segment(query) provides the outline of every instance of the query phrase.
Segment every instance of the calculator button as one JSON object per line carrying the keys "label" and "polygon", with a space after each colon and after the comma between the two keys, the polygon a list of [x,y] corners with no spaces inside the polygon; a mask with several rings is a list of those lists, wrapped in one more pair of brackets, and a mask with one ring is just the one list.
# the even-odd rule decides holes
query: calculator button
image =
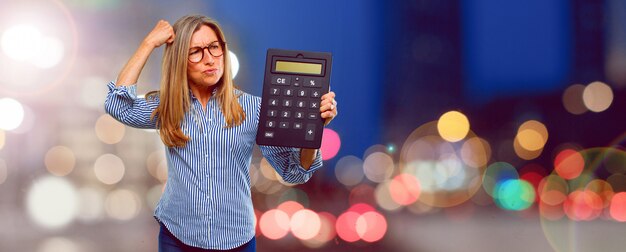
{"label": "calculator button", "polygon": [[310,104],[310,108],[315,109],[319,108],[319,102],[315,101],[316,102],[311,102]]}
{"label": "calculator button", "polygon": [[287,96],[293,96],[293,90],[291,89],[285,89],[284,91],[284,95]]}
{"label": "calculator button", "polygon": [[315,124],[307,124],[305,132],[305,140],[309,141],[313,141],[315,137]]}
{"label": "calculator button", "polygon": [[280,95],[280,89],[278,88],[271,88],[270,90],[270,94],[273,95]]}
{"label": "calculator button", "polygon": [[281,117],[284,118],[289,118],[291,115],[291,111],[282,111],[281,113]]}
{"label": "calculator button", "polygon": [[268,110],[268,116],[271,117],[276,117],[277,113],[277,111],[275,110]]}
{"label": "calculator button", "polygon": [[313,91],[311,94],[311,97],[315,97],[316,98],[321,96],[321,92],[317,91]]}
{"label": "calculator button", "polygon": [[306,107],[306,102],[304,101],[298,101],[296,105],[297,107],[302,108]]}
{"label": "calculator button", "polygon": [[272,106],[278,106],[278,100],[276,99],[269,99],[269,105]]}
{"label": "calculator button", "polygon": [[307,95],[307,91],[305,90],[299,90],[298,92],[297,90],[297,95],[300,97],[305,97]]}
{"label": "calculator button", "polygon": [[264,137],[269,138],[273,138],[274,136],[274,132],[269,131],[265,131],[267,132],[264,132]]}
{"label": "calculator button", "polygon": [[294,127],[292,128],[297,129],[302,129],[302,123],[294,123]]}
{"label": "calculator button", "polygon": [[292,105],[292,101],[290,100],[284,100],[283,102],[283,106],[286,107],[291,107]]}
{"label": "calculator button", "polygon": [[309,113],[308,115],[308,119],[317,119],[318,117],[318,113]]}
{"label": "calculator button", "polygon": [[322,86],[321,84],[321,80],[317,78],[304,78],[304,82],[303,86],[308,87],[320,88]]}
{"label": "calculator button", "polygon": [[301,79],[303,78],[298,77],[294,77],[292,85],[298,87],[301,85]]}
{"label": "calculator button", "polygon": [[304,118],[304,113],[302,112],[295,112],[294,114],[295,118],[300,119]]}
{"label": "calculator button", "polygon": [[287,76],[273,76],[271,82],[272,84],[279,85],[291,85],[291,77]]}
{"label": "calculator button", "polygon": [[280,128],[289,128],[289,123],[287,122],[280,122],[279,125]]}
{"label": "calculator button", "polygon": [[269,128],[274,128],[275,126],[275,122],[273,121],[267,121],[266,126]]}

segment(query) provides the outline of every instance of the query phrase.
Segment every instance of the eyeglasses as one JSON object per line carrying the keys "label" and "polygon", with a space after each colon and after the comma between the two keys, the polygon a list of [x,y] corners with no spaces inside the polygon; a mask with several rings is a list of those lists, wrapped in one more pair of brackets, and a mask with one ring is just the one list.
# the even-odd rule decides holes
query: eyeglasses
{"label": "eyeglasses", "polygon": [[197,63],[201,61],[204,57],[204,53],[205,49],[208,49],[209,53],[210,54],[214,57],[218,57],[222,56],[224,52],[225,42],[218,41],[214,41],[207,46],[205,47],[194,47],[190,48],[188,58],[189,61],[193,63]]}

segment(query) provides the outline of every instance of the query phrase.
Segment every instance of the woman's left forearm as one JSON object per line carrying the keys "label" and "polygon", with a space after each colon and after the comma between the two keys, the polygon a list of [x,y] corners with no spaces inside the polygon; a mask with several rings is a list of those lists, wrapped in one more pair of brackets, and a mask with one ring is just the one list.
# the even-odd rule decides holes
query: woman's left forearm
{"label": "woman's left forearm", "polygon": [[308,170],[311,166],[316,158],[318,149],[307,149],[303,148],[300,152],[300,158],[301,166],[306,170]]}

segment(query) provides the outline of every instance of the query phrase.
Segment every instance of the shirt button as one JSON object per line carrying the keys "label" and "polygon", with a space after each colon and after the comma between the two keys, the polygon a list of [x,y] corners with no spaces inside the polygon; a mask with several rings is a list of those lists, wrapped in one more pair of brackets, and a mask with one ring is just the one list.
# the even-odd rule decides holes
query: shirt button
{"label": "shirt button", "polygon": [[205,157],[208,157],[208,154],[205,154]]}

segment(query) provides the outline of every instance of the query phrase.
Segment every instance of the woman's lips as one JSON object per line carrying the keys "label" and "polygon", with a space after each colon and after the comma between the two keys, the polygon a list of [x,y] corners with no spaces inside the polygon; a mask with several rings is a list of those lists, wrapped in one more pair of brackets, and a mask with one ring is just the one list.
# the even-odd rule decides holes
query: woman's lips
{"label": "woman's lips", "polygon": [[211,68],[213,69],[208,69],[203,72],[203,73],[211,75],[215,74],[217,71],[217,69],[215,68]]}

